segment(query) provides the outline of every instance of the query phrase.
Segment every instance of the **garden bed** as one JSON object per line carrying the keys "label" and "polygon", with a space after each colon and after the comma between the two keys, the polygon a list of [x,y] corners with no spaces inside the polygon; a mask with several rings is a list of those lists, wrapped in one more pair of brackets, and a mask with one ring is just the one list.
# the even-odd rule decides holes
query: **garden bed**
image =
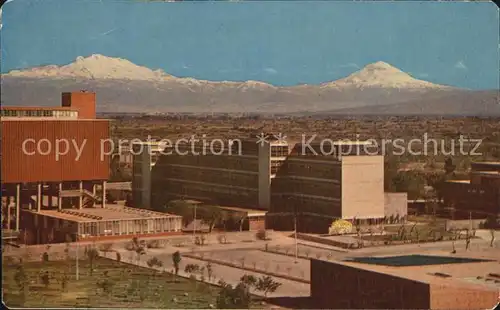
{"label": "garden bed", "polygon": [[[24,273],[26,277],[27,289],[24,297],[15,278],[17,270],[17,264],[3,262],[3,294],[4,302],[10,307],[33,307],[37,308],[48,307],[87,307],[154,308],[208,308],[210,304],[215,304],[215,297],[218,292],[218,288],[205,283],[194,283],[190,280],[164,273],[153,271],[146,268],[130,265],[99,257],[93,264],[93,270],[91,275],[89,262],[85,260],[79,261],[79,281],[75,277],[75,261],[43,262],[23,262]],[[97,283],[101,283],[104,279],[112,283],[106,293]],[[48,284],[42,281],[40,275],[46,272],[50,275]],[[64,289],[63,287],[65,273],[67,278]]]}
{"label": "garden bed", "polygon": [[311,282],[302,278],[294,277],[278,273],[268,271],[258,268],[247,267],[240,264],[232,263],[217,259],[203,257],[203,258],[195,254],[187,253],[183,253],[183,256],[186,257],[203,261],[221,265],[236,268],[241,270],[245,270],[263,274],[270,276],[276,277],[303,283],[309,284]]}

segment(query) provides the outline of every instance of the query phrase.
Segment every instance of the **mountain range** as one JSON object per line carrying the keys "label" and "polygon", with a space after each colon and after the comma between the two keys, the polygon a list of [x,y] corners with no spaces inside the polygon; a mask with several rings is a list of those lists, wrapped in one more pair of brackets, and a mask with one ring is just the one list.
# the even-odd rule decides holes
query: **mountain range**
{"label": "mountain range", "polygon": [[41,106],[60,105],[60,92],[82,90],[95,91],[97,95],[97,110],[103,112],[181,112],[204,113],[218,112],[233,113],[264,113],[368,115],[455,115],[500,116],[500,97],[499,90],[489,90],[475,91],[437,84],[417,79],[387,63],[381,61],[370,64],[346,77],[338,80],[315,85],[302,85],[281,87],[258,81],[210,81],[175,77],[161,70],[155,70],[134,64],[128,60],[95,54],[88,57],[79,57],[72,63],[61,66],[51,65],[21,70],[14,70],[2,75],[2,104],[22,106],[37,105]]}

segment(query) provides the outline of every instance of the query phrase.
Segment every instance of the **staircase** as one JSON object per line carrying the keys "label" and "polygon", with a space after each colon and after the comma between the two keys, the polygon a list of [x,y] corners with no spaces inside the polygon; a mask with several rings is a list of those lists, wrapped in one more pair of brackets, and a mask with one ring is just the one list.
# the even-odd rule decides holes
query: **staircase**
{"label": "staircase", "polygon": [[59,194],[61,198],[62,197],[78,197],[83,196],[83,206],[81,207],[87,208],[94,207],[94,204],[99,203],[101,203],[101,198],[95,195],[91,192],[85,189],[79,190],[81,189],[74,189],[70,190],[61,190]]}

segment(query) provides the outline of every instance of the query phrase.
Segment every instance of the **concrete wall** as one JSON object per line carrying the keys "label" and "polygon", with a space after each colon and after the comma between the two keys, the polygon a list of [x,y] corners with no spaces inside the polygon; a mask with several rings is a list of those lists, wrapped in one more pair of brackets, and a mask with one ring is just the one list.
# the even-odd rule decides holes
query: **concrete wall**
{"label": "concrete wall", "polygon": [[387,217],[399,215],[400,218],[408,215],[408,204],[407,193],[389,193],[385,192],[384,195],[385,206],[384,211],[385,216]]}
{"label": "concrete wall", "polygon": [[342,218],[346,219],[359,218],[357,219],[370,218],[383,218],[385,205],[384,196],[384,167],[383,156],[344,156],[342,159],[342,181],[341,185],[342,195]]}
{"label": "concrete wall", "polygon": [[487,290],[483,291],[464,288],[448,287],[440,285],[431,285],[430,293],[431,309],[458,309],[492,309],[494,305],[496,305],[498,301],[498,293],[494,290]]}
{"label": "concrete wall", "polygon": [[377,273],[335,263],[311,259],[311,296],[314,308],[323,309],[430,309],[430,302],[429,285],[427,284],[396,277],[385,274]]}
{"label": "concrete wall", "polygon": [[471,220],[447,220],[446,223],[446,228],[449,229],[470,229],[471,226],[472,228],[473,229],[477,229],[481,228],[481,224],[484,224],[485,220],[486,219],[473,219]]}
{"label": "concrete wall", "polygon": [[266,221],[265,217],[253,217],[248,219],[249,229],[251,231],[265,230],[266,228]]}

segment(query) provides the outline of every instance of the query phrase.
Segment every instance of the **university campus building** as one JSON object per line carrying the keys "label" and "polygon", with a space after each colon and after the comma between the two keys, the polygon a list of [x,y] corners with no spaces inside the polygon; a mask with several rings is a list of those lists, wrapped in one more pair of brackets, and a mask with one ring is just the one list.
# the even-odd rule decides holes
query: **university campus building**
{"label": "university campus building", "polygon": [[[259,145],[253,138],[232,144],[231,148],[227,147],[217,155],[207,152],[203,153],[203,146],[196,146],[194,154],[187,146],[185,155],[180,155],[170,147],[159,153],[157,143],[144,143],[135,145],[136,151],[133,161],[133,180],[134,206],[142,208],[150,208],[152,204],[164,205],[172,200],[189,199],[223,207],[233,207],[250,210],[252,214],[265,211],[266,217],[253,218],[249,216],[250,227],[263,227],[254,223],[265,221],[268,228],[289,230],[293,228],[293,218],[295,214],[299,215],[298,225],[300,230],[326,232],[333,219],[341,219],[355,220],[375,224],[380,222],[387,216],[387,212],[395,212],[402,216],[406,215],[406,196],[401,199],[391,199],[391,195],[384,192],[384,164],[383,157],[372,150],[364,154],[356,150],[364,150],[373,147],[364,142],[331,145],[337,150],[331,154],[322,155],[319,144],[311,147],[319,152],[312,152],[308,147],[304,153],[301,143],[289,143],[273,140]],[[353,149],[353,153],[344,155],[346,147]]]}
{"label": "university campus building", "polygon": [[396,256],[374,257],[356,257],[334,262],[317,259],[311,259],[311,300],[315,308],[322,309],[462,309],[492,309],[498,302],[498,293],[500,289],[500,276],[496,271],[498,267],[498,249],[485,253],[478,254],[468,253],[461,253],[462,258],[454,255],[431,255],[403,254]]}
{"label": "university campus building", "polygon": [[19,239],[27,244],[37,244],[57,242],[64,242],[70,238],[75,241],[107,236],[124,236],[133,234],[160,233],[180,231],[180,217],[172,215],[144,211],[135,211],[106,204],[106,185],[109,175],[109,158],[104,141],[109,139],[109,121],[96,118],[95,109],[96,93],[82,92],[62,93],[62,107],[1,107],[1,162],[2,226],[3,238]]}
{"label": "university campus building", "polygon": [[476,219],[484,219],[489,217],[496,219],[500,217],[500,162],[476,162],[471,164],[470,180],[450,180],[445,183],[443,190],[443,196],[444,204],[449,212],[449,216],[453,219],[469,219],[469,217]]}

